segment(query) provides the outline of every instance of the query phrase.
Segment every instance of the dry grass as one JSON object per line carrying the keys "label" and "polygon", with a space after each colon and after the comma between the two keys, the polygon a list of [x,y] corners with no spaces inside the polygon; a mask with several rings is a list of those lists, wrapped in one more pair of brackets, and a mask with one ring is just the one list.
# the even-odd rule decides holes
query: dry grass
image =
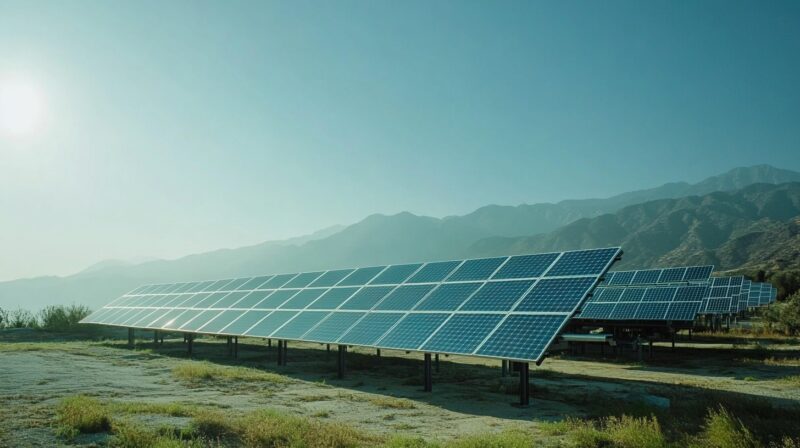
{"label": "dry grass", "polygon": [[108,431],[111,427],[111,416],[107,408],[96,399],[82,395],[69,397],[62,400],[57,407],[56,412],[56,420],[58,427],[58,433],[67,438],[71,438],[83,433],[96,433]]}
{"label": "dry grass", "polygon": [[206,361],[187,361],[179,364],[172,368],[172,375],[181,380],[194,383],[216,381],[220,380],[233,381],[255,382],[275,384],[282,384],[291,381],[287,378],[280,375],[251,368],[238,366],[227,366],[219,365]]}

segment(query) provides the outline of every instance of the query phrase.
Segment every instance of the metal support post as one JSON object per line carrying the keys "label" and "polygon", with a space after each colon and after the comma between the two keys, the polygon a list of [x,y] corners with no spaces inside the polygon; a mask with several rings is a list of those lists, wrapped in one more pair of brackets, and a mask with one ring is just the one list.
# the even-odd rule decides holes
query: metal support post
{"label": "metal support post", "polygon": [[436,353],[434,358],[435,368],[436,373],[438,373],[440,372],[440,368],[439,355],[440,354]]}
{"label": "metal support post", "polygon": [[424,392],[432,392],[432,374],[431,357],[431,353],[424,353]]}
{"label": "metal support post", "polygon": [[236,337],[234,337],[233,350],[233,354],[235,359],[238,359],[238,336]]}
{"label": "metal support post", "polygon": [[529,404],[529,396],[530,392],[529,377],[529,364],[526,362],[522,363],[519,363],[520,383],[519,387],[520,399],[519,403],[520,407],[527,407]]}
{"label": "metal support post", "polygon": [[339,379],[343,379],[345,375],[345,362],[347,347],[346,345],[338,345],[337,369],[337,376]]}
{"label": "metal support post", "polygon": [[128,328],[128,345],[129,347],[133,347],[135,343],[135,339],[134,330],[133,328]]}

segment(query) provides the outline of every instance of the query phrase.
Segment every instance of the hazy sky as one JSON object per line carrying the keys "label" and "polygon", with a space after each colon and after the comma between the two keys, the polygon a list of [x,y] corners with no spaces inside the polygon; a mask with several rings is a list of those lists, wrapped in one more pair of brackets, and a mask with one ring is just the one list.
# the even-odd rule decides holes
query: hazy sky
{"label": "hazy sky", "polygon": [[298,2],[162,1],[0,1],[0,85],[11,78],[35,86],[44,111],[35,130],[0,138],[0,279],[73,272],[103,258],[166,257],[299,235],[334,224],[354,222],[371,213],[461,214],[488,203],[514,204],[608,195],[677,180],[695,181],[737,166],[765,163],[800,170],[800,2],[614,1],[553,2],[339,1]]}

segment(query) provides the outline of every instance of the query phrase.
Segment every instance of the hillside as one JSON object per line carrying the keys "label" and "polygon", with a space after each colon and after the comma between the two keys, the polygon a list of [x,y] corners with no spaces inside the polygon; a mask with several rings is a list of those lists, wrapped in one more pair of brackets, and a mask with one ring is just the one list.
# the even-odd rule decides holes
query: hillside
{"label": "hillside", "polygon": [[[758,182],[776,183],[789,179],[800,180],[798,173],[762,165],[748,168],[739,168],[696,184],[676,183],[602,199],[564,201],[559,203],[512,206],[486,206],[464,216],[453,216],[441,219],[404,213],[390,216],[372,215],[353,225],[326,229],[308,237],[192,255],[175,260],[160,260],[137,264],[105,263],[72,276],[35,278],[0,283],[0,307],[11,308],[22,306],[36,309],[48,304],[73,302],[96,306],[143,283],[207,279],[388,263],[442,259],[497,253],[533,251],[540,249],[588,247],[622,243],[626,250],[625,263],[630,266],[646,266],[668,262],[679,263],[717,257],[725,265],[736,266],[744,258],[738,255],[746,243],[736,241],[740,235],[750,241],[759,241],[746,228],[744,217],[733,233],[706,235],[705,227],[715,228],[714,215],[696,217],[696,244],[678,246],[671,238],[680,237],[681,227],[670,224],[663,247],[651,247],[650,241],[638,239],[644,229],[656,226],[669,210],[657,205],[663,197],[705,194],[716,189],[728,190]],[[792,231],[780,220],[772,220],[770,229],[780,236]],[[625,207],[643,202],[646,212],[630,213]],[[682,204],[690,204],[696,197],[676,201]],[[732,237],[731,248],[721,247]],[[706,254],[707,248],[714,248],[714,255]]]}
{"label": "hillside", "polygon": [[472,255],[481,256],[621,245],[626,252],[618,268],[665,266],[690,263],[714,263],[719,270],[747,267],[766,267],[777,268],[798,267],[800,261],[800,183],[788,183],[779,185],[756,184],[734,192],[716,192],[701,196],[652,201],[624,208],[616,213],[582,219],[547,234],[515,238],[493,237],[478,242],[469,249]]}

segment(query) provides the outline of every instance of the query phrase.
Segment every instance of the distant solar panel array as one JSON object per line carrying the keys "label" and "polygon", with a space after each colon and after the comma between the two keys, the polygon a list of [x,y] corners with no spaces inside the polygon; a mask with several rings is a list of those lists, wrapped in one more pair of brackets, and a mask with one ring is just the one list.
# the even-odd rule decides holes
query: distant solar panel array
{"label": "distant solar panel array", "polygon": [[134,328],[220,335],[257,337],[441,353],[469,355],[538,362],[561,330],[620,254],[619,247],[590,250],[370,267],[210,281],[142,286],[121,297],[87,317],[81,322]]}
{"label": "distant solar panel array", "polygon": [[595,292],[587,301],[577,318],[583,320],[624,321],[650,321],[693,322],[708,288],[708,285],[690,285],[674,286],[654,285],[646,287],[639,286],[617,287],[598,287]]}
{"label": "distant solar panel array", "polygon": [[674,267],[670,268],[608,272],[601,284],[603,286],[636,286],[662,284],[697,283],[707,282],[713,271],[714,267],[710,265],[704,265],[702,266]]}

